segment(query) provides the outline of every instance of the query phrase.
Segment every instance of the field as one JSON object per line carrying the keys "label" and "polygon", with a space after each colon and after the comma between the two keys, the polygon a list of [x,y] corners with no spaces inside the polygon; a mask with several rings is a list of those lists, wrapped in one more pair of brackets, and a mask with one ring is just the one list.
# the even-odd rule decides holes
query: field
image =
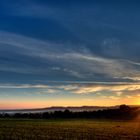
{"label": "field", "polygon": [[89,120],[29,120],[9,119],[1,119],[0,122],[0,140],[95,140],[93,139],[102,140],[135,140],[140,139],[140,122],[135,122],[115,121],[109,121]]}

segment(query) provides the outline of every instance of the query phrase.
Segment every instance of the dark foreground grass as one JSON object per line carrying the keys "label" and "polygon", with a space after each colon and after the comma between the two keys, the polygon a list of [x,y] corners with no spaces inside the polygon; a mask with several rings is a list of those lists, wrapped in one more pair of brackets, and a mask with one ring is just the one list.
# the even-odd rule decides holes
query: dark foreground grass
{"label": "dark foreground grass", "polygon": [[102,140],[139,140],[140,138],[140,122],[133,122],[113,121],[109,121],[89,120],[31,120],[5,119],[1,119],[0,122],[0,140],[95,140],[93,139]]}

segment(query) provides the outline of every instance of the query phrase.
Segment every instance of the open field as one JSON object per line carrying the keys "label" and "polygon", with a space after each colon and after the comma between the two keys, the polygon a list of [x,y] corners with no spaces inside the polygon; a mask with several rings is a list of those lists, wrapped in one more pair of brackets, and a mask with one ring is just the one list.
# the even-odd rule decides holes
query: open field
{"label": "open field", "polygon": [[93,139],[102,140],[135,140],[140,139],[140,122],[132,122],[114,121],[110,121],[90,120],[28,120],[8,119],[1,119],[0,122],[0,140],[64,140],[95,140]]}

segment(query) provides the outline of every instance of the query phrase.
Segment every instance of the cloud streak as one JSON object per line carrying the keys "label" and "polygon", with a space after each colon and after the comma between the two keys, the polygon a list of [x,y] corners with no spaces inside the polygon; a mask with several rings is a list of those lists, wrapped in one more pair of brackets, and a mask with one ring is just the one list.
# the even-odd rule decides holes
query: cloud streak
{"label": "cloud streak", "polygon": [[[80,51],[76,49],[75,50],[71,49],[71,45],[74,47],[80,48],[80,46],[76,46],[75,44],[70,44],[65,43],[57,44],[46,41],[43,41],[27,37],[25,37],[21,35],[4,32],[0,32],[0,51],[5,53],[3,57],[6,58],[10,57],[11,54],[11,61],[14,57],[16,60],[18,55],[18,61],[22,60],[22,64],[15,63],[14,61],[9,62],[5,63],[5,59],[0,60],[3,62],[0,65],[0,70],[10,71],[14,71],[20,73],[31,73],[43,75],[46,75],[47,72],[53,76],[56,73],[60,74],[63,77],[71,77],[69,76],[74,77],[78,79],[84,80],[95,79],[101,76],[103,76],[107,78],[108,79],[113,79],[126,80],[139,81],[140,79],[140,73],[139,71],[140,67],[138,62],[135,62],[131,60],[121,59],[106,58],[95,54],[87,49],[86,46],[83,50],[83,46],[82,46]],[[54,67],[58,67],[55,70]],[[60,50],[63,49],[63,52]],[[7,51],[10,50],[11,52]],[[32,62],[29,61],[32,60]],[[86,49],[87,51],[84,50]]]}
{"label": "cloud streak", "polygon": [[88,95],[92,94],[98,96],[107,96],[106,94],[112,94],[108,96],[111,96],[118,97],[125,96],[127,97],[132,96],[139,95],[140,91],[140,83],[135,84],[125,83],[126,84],[120,83],[116,84],[108,83],[104,84],[106,83],[99,84],[99,83],[90,84],[92,83],[76,83],[64,84],[61,83],[57,84],[52,84],[54,85],[46,84],[48,85],[40,84],[17,84],[19,85],[11,84],[6,84],[0,85],[0,89],[34,89],[38,90],[34,93],[45,94],[54,94],[63,93],[67,94],[68,93],[80,95]]}

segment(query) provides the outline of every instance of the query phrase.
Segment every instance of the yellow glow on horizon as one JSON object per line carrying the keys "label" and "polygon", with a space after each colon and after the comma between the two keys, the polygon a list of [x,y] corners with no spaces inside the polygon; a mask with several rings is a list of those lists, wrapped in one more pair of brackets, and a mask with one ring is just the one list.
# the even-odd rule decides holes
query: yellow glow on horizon
{"label": "yellow glow on horizon", "polygon": [[140,97],[136,99],[136,104],[139,105],[140,105]]}

